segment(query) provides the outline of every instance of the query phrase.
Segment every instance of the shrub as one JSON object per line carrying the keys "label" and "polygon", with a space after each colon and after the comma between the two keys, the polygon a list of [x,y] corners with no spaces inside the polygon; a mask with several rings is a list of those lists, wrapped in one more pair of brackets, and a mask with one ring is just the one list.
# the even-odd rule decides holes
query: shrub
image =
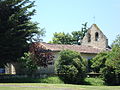
{"label": "shrub", "polygon": [[27,52],[29,53],[24,53],[24,56],[19,59],[20,64],[21,62],[21,66],[24,70],[25,68],[25,73],[29,75],[32,75],[35,70],[37,70],[37,66],[33,61],[31,53]]}
{"label": "shrub", "polygon": [[104,67],[102,71],[105,82],[110,85],[120,85],[120,47],[114,47],[110,53],[109,52],[109,57],[107,59],[105,63],[105,69]]}
{"label": "shrub", "polygon": [[102,78],[100,78],[96,77],[98,78],[86,78],[85,81],[85,85],[89,85],[98,86],[104,86],[105,84],[105,83]]}
{"label": "shrub", "polygon": [[64,81],[64,83],[69,83],[78,84],[82,83],[86,75],[86,61],[81,57],[80,53],[74,51],[68,50],[64,50],[60,52],[60,56],[58,58],[55,63],[55,70],[58,75],[60,78],[60,79]]}
{"label": "shrub", "polygon": [[116,46],[114,46],[112,50],[113,51],[111,51],[107,53],[106,52],[98,54],[94,59],[93,57],[92,63],[93,63],[91,67],[93,68],[95,72],[99,72],[102,73],[103,78],[106,83],[106,84],[111,85],[120,85],[120,47]]}
{"label": "shrub", "polygon": [[63,84],[64,82],[63,81],[59,79],[59,77],[54,76],[51,76],[43,78],[39,78],[25,77],[16,77],[4,78],[0,78],[0,83],[43,83],[56,84]]}
{"label": "shrub", "polygon": [[95,57],[91,60],[92,65],[91,66],[92,71],[97,72],[95,73],[99,73],[101,70],[101,69],[105,67],[105,63],[107,59],[108,55],[108,52],[102,52],[100,53]]}

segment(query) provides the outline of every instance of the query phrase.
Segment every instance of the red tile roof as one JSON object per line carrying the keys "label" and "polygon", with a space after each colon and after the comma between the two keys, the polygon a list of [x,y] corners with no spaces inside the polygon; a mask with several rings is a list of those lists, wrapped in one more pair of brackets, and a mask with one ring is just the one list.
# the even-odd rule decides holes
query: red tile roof
{"label": "red tile roof", "polygon": [[102,52],[100,51],[104,51],[103,50],[89,46],[81,45],[71,45],[57,44],[52,44],[41,42],[43,43],[39,43],[37,44],[41,45],[47,49],[51,50],[52,51],[59,51],[68,49],[71,50],[76,51],[82,53],[96,54]]}

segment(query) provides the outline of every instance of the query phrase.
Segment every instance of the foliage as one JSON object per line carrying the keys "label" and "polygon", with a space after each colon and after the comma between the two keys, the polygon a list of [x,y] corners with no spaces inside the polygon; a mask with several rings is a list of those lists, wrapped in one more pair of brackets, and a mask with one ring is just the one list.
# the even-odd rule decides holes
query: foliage
{"label": "foliage", "polygon": [[39,43],[32,43],[30,47],[30,52],[26,53],[24,53],[24,57],[23,55],[19,60],[18,58],[19,64],[20,62],[22,66],[20,67],[23,67],[25,70],[27,75],[28,73],[30,75],[31,74],[32,75],[34,71],[38,70],[37,69],[37,66],[42,66],[47,67],[49,63],[49,61],[53,60],[53,55],[51,51],[46,49],[42,46],[39,45]]}
{"label": "foliage", "polygon": [[39,30],[37,29],[41,29],[37,27],[38,23],[33,23],[31,20],[31,15],[32,17],[35,13],[35,9],[31,10],[33,9],[31,8],[35,6],[33,1],[27,0],[0,0],[0,63],[5,64],[9,62],[16,62],[19,57],[23,56],[24,52],[27,52],[28,50],[28,45],[27,41],[33,41],[33,37],[35,39],[34,35],[35,36],[39,35],[43,36],[44,35],[44,31],[43,30]]}
{"label": "foliage", "polygon": [[[39,78],[25,77],[18,77],[4,78],[0,79],[0,83],[42,83],[57,84],[64,84],[64,82],[57,76],[50,76],[43,78]],[[104,86],[105,84],[105,82],[101,79],[103,78],[85,78],[85,81],[83,82],[87,82],[82,84],[82,85],[86,85],[99,86]]]}
{"label": "foliage", "polygon": [[112,46],[112,50],[109,54],[109,56],[105,64],[107,66],[101,71],[103,72],[104,80],[110,85],[120,85],[120,35],[118,35],[115,40],[114,42],[113,40]]}
{"label": "foliage", "polygon": [[83,36],[82,32],[80,31],[74,31],[70,34],[72,34],[72,44],[80,44],[80,40],[82,40]]}
{"label": "foliage", "polygon": [[117,35],[116,39],[113,41],[112,46],[112,47],[116,46],[120,47],[120,35]]}
{"label": "foliage", "polygon": [[43,83],[56,84],[64,84],[64,83],[59,77],[55,76],[50,76],[46,78],[43,78],[40,80],[42,84]]}
{"label": "foliage", "polygon": [[61,84],[65,83],[58,78],[60,77],[50,76],[48,77],[43,78],[39,78],[25,77],[16,77],[6,78],[2,78],[0,79],[0,83],[43,83],[56,84]]}
{"label": "foliage", "polygon": [[103,77],[105,81],[108,85],[120,85],[120,47],[115,45],[112,49],[113,50],[107,53],[106,52],[98,54],[94,59],[93,57],[92,63],[93,61],[92,68],[95,70],[93,71],[100,72],[101,72]]}
{"label": "foliage", "polygon": [[107,59],[108,55],[108,52],[102,52],[100,53],[95,57],[91,60],[92,65],[91,66],[92,71],[99,73],[101,69],[105,67],[105,63]]}
{"label": "foliage", "polygon": [[63,32],[58,33],[56,32],[53,34],[54,36],[52,40],[53,41],[48,42],[50,43],[59,44],[81,44],[80,40],[82,40],[88,30],[87,26],[87,22],[84,24],[82,24],[83,26],[81,30],[82,31],[74,31],[70,34],[68,33],[66,34]]}
{"label": "foliage", "polygon": [[25,71],[27,74],[31,74],[31,76],[36,69],[37,71],[37,66],[34,62],[32,56],[32,55],[29,51],[28,53],[24,53],[24,56],[19,59],[19,60],[23,67],[26,71]]}
{"label": "foliage", "polygon": [[101,72],[105,81],[108,85],[120,85],[120,36],[118,35],[114,42],[112,44],[112,50],[107,53],[101,53],[96,56],[93,60],[92,68],[94,68],[97,72]]}
{"label": "foliage", "polygon": [[105,84],[104,80],[101,78],[85,78],[85,81],[87,85],[100,86],[104,86]]}
{"label": "foliage", "polygon": [[107,84],[112,85],[120,85],[120,47],[114,47],[110,53],[108,58],[107,59],[105,63],[105,66],[103,70],[102,71],[104,79],[105,80]]}
{"label": "foliage", "polygon": [[62,34],[61,32],[59,33],[55,32],[57,33],[52,34],[54,35],[53,40],[51,43],[58,44],[72,44],[71,41],[72,41],[72,37],[69,33],[65,34],[64,31]]}
{"label": "foliage", "polygon": [[68,50],[64,50],[60,52],[60,55],[58,59],[56,60],[55,65],[55,70],[58,75],[60,78],[62,80],[66,83],[72,83],[77,84],[82,83],[82,82],[84,79],[86,75],[86,71],[85,60],[83,60],[83,59],[80,54],[80,53],[74,51]]}
{"label": "foliage", "polygon": [[50,50],[45,48],[44,46],[39,44],[40,43],[32,43],[30,47],[30,53],[32,54],[32,58],[34,63],[39,66],[42,66],[47,67],[50,61],[52,61],[54,57],[52,51],[50,51]]}

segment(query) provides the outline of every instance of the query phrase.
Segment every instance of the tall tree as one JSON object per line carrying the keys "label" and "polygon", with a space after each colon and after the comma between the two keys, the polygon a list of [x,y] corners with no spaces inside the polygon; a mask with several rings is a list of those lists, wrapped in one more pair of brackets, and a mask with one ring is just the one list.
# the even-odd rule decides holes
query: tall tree
{"label": "tall tree", "polygon": [[51,42],[50,40],[50,43],[59,44],[72,44],[71,40],[72,42],[72,37],[69,33],[65,34],[64,32],[60,32],[60,33],[55,32],[53,35],[55,36],[53,38]]}
{"label": "tall tree", "polygon": [[[35,6],[34,4],[34,0],[33,2],[29,0],[0,0],[0,62],[2,65],[7,63],[15,61],[22,56],[23,56],[24,52],[26,52],[28,49],[28,45],[27,41],[33,41],[34,36],[40,34],[38,35],[42,35],[44,34],[43,30],[41,30],[37,27],[38,23],[33,23],[31,20],[31,16],[33,16],[35,12],[35,9],[32,10],[31,8]],[[31,10],[28,10],[29,9]]]}
{"label": "tall tree", "polygon": [[81,31],[73,31],[70,35],[69,33],[65,34],[64,32],[60,33],[62,32],[58,33],[57,32],[53,34],[54,36],[52,40],[53,41],[48,42],[50,43],[61,44],[81,44],[81,42],[80,42],[83,38],[88,30],[87,26],[87,22],[84,24],[82,24],[83,28],[82,26]]}
{"label": "tall tree", "polygon": [[113,47],[117,46],[120,47],[120,35],[117,35],[116,39],[113,41],[112,46]]}

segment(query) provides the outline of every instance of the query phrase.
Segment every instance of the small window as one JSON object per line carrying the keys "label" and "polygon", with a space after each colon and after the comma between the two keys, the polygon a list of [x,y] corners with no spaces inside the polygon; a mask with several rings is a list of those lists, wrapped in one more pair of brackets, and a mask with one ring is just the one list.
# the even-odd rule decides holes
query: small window
{"label": "small window", "polygon": [[99,39],[99,35],[97,31],[95,34],[95,41],[98,41]]}
{"label": "small window", "polygon": [[91,36],[89,32],[88,35],[88,42],[91,42]]}

